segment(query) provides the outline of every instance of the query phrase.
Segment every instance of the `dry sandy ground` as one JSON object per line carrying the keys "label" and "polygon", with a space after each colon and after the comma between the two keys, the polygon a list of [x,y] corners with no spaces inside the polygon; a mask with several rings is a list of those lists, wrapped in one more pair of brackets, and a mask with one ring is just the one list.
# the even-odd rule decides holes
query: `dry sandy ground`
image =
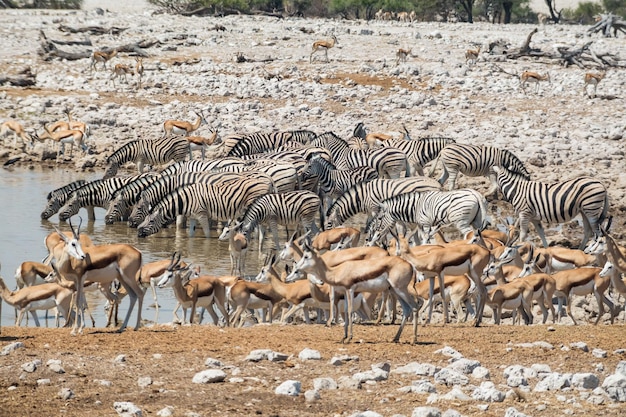
{"label": "dry sandy ground", "polygon": [[[613,352],[624,347],[624,326],[555,326],[553,331],[542,325],[527,327],[502,326],[497,328],[489,324],[480,328],[458,325],[420,327],[419,345],[408,345],[409,336],[406,330],[401,344],[390,343],[398,327],[394,325],[363,325],[355,328],[355,343],[341,345],[342,328],[328,328],[321,325],[273,325],[235,329],[204,326],[144,329],[117,334],[100,330],[88,330],[84,336],[71,337],[66,329],[32,329],[3,328],[0,340],[2,347],[13,341],[22,341],[26,346],[0,359],[0,416],[112,416],[114,402],[129,401],[141,408],[144,416],[154,415],[167,406],[174,407],[174,415],[229,416],[347,416],[359,411],[372,410],[385,416],[397,414],[411,415],[413,409],[426,404],[427,394],[402,393],[398,389],[424,377],[398,374],[392,370],[414,361],[445,367],[450,359],[434,351],[446,346],[456,347],[467,359],[475,359],[488,369],[497,388],[505,392],[503,368],[512,365],[548,364],[553,372],[593,372],[602,381],[626,355]],[[503,416],[507,408],[512,407],[530,416],[590,415],[601,416],[623,416],[623,407],[611,402],[596,406],[582,400],[577,389],[563,392],[530,393],[498,403],[490,403],[487,412],[476,407],[487,403],[476,401],[443,401],[432,405],[444,411],[450,408],[468,416]],[[329,377],[335,379],[371,369],[371,365],[389,361],[392,371],[387,381],[361,385],[361,389],[324,390],[319,400],[307,402],[302,394],[295,397],[274,394],[275,387],[288,379],[302,382],[302,392],[312,389],[314,378]],[[206,385],[192,383],[193,375],[207,368],[204,364],[207,357],[220,360],[227,375],[225,382]],[[244,359],[253,349],[269,349],[291,356],[284,362],[249,362]],[[562,350],[562,346],[584,341],[591,350],[598,348],[609,352],[603,360],[580,350]],[[321,354],[320,361],[301,361],[297,355],[305,348],[317,349]],[[554,350],[515,347],[516,343],[543,341],[553,344]],[[341,355],[355,356],[359,359],[339,366],[329,364],[330,358]],[[53,373],[45,364],[51,359],[61,359],[65,374]],[[23,373],[19,366],[37,359],[44,363],[33,373]],[[67,401],[57,395],[62,388],[70,388],[75,396]],[[138,384],[139,378],[150,376],[153,383],[143,389]],[[436,384],[438,394],[446,394],[451,388]],[[50,378],[50,384],[38,386],[37,379]],[[119,363],[114,359],[122,354],[126,356],[126,362]],[[110,386],[102,385],[101,380],[110,381]],[[470,377],[470,384],[480,384]],[[605,371],[597,371],[600,363]]]}

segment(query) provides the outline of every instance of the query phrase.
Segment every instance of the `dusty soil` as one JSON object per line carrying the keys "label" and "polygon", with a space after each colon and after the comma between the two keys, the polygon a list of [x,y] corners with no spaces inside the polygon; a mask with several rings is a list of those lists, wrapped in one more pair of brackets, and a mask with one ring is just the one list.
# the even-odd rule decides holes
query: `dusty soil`
{"label": "dusty soil", "polygon": [[[372,410],[386,416],[396,414],[411,415],[413,409],[426,404],[427,394],[401,393],[398,389],[424,377],[392,373],[393,369],[411,362],[429,363],[442,367],[447,366],[449,358],[434,352],[447,345],[456,348],[467,358],[477,360],[490,371],[492,380],[500,390],[507,392],[502,370],[512,364],[530,366],[536,363],[549,365],[553,372],[595,372],[602,381],[626,355],[613,352],[624,347],[625,328],[622,324],[610,326],[555,326],[551,332],[548,326],[519,327],[486,325],[480,328],[458,325],[420,327],[419,345],[410,345],[407,329],[400,344],[390,343],[397,329],[395,325],[361,325],[355,328],[355,343],[341,345],[342,328],[319,325],[263,325],[240,329],[220,328],[209,326],[147,328],[118,334],[108,331],[88,329],[85,335],[72,337],[66,329],[2,328],[1,345],[21,340],[26,346],[0,359],[0,416],[107,416],[114,415],[113,402],[129,401],[141,408],[144,416],[154,415],[167,406],[173,406],[176,417],[192,412],[202,416],[222,415],[229,416],[256,415],[276,416],[351,415],[358,411]],[[575,415],[622,416],[623,406],[608,403],[598,406],[579,400],[573,406],[556,398],[560,393],[568,400],[578,397],[578,391],[567,392],[528,393],[517,399],[510,398],[501,403],[491,403],[487,411],[478,410],[476,401],[439,402],[433,405],[444,411],[450,407],[467,416],[502,416],[509,406],[529,415],[560,416],[569,408]],[[282,381],[295,380],[302,382],[302,392],[313,389],[313,378],[350,376],[380,362],[389,362],[392,370],[388,380],[371,384],[363,384],[362,389],[322,390],[320,400],[306,402],[303,394],[293,397],[275,394],[274,390]],[[220,360],[227,375],[225,382],[206,385],[191,383],[194,374],[208,368],[203,364],[208,357]],[[252,350],[261,348],[292,355],[284,362],[249,362],[244,359]],[[599,348],[608,351],[608,358],[600,359],[580,350],[561,350],[562,346],[583,341],[590,349]],[[297,354],[305,348],[319,350],[321,361],[300,361]],[[545,341],[555,346],[552,350],[515,347],[517,343]],[[359,359],[339,366],[331,365],[328,360],[337,355],[355,356]],[[43,364],[33,373],[21,372],[20,364],[40,359]],[[61,359],[65,374],[53,373],[45,364],[50,359]],[[64,400],[57,395],[63,387],[74,391],[75,398]],[[151,376],[153,383],[143,389],[138,384],[138,378]],[[51,384],[38,386],[37,379],[50,378]],[[437,385],[437,394],[449,392],[448,387]],[[114,361],[122,353],[127,361],[120,363]],[[100,380],[111,381],[111,386],[101,385]],[[229,382],[232,377],[241,378],[240,382]],[[597,364],[602,364],[604,371],[598,372]],[[480,384],[470,378],[470,384]]]}

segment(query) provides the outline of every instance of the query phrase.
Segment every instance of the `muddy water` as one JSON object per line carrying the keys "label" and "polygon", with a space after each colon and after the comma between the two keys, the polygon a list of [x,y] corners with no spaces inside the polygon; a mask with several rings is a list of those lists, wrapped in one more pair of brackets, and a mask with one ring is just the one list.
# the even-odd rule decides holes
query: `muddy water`
{"label": "muddy water", "polygon": [[[47,253],[43,243],[45,236],[54,231],[54,225],[63,230],[69,230],[69,224],[59,221],[56,214],[48,220],[40,220],[40,214],[45,206],[47,192],[78,179],[93,180],[99,178],[100,173],[79,173],[65,169],[46,171],[23,169],[8,170],[4,169],[0,175],[0,250],[1,274],[10,289],[16,288],[14,275],[17,268],[23,261],[41,261]],[[79,216],[84,219],[81,231],[88,234],[96,244],[117,243],[132,244],[142,252],[144,263],[170,257],[173,251],[181,252],[185,260],[201,266],[203,273],[219,275],[230,273],[230,263],[227,242],[217,241],[217,232],[213,230],[210,238],[206,239],[200,229],[192,239],[185,230],[176,230],[174,226],[148,238],[138,239],[135,229],[131,229],[124,223],[104,225],[104,209],[95,209],[96,220],[88,223],[86,210],[82,209],[71,221],[77,225]],[[171,322],[176,301],[171,288],[157,290],[159,306],[158,323]],[[88,293],[88,301],[98,328],[106,325],[105,300],[99,292]],[[150,290],[145,294],[142,318],[150,322],[155,318],[154,302]],[[258,259],[253,241],[247,256],[246,275],[255,275],[258,271]],[[2,307],[1,324],[7,326],[14,324],[15,314],[12,307],[4,303]],[[120,305],[120,319],[124,318],[129,303],[126,297]],[[44,312],[37,312],[43,326]],[[133,312],[130,323],[135,323],[136,317]],[[28,326],[35,326],[31,319]]]}

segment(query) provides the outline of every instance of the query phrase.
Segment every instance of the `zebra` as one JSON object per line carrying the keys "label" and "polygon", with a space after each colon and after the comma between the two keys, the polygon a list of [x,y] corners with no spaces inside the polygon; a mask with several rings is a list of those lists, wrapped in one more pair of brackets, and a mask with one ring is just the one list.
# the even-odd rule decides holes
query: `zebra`
{"label": "zebra", "polygon": [[[522,162],[511,152],[505,149],[488,146],[482,146],[463,144],[452,144],[445,147],[440,153],[438,159],[442,161],[443,172],[439,180],[442,186],[449,179],[448,190],[452,190],[455,188],[457,176],[459,172],[472,177],[481,176],[489,176],[491,186],[486,195],[488,196],[497,192],[497,186],[493,166],[507,166],[510,170],[523,176],[526,180],[530,180],[530,175]],[[431,177],[438,162],[435,162],[429,175]]]}
{"label": "zebra", "polygon": [[81,187],[87,183],[85,180],[77,180],[54,190],[48,193],[46,206],[41,214],[41,219],[45,220],[57,213],[74,191]]}
{"label": "zebra", "polygon": [[86,207],[88,210],[88,220],[96,220],[92,208],[97,207],[108,208],[112,195],[119,189],[129,183],[147,174],[139,174],[139,175],[124,177],[116,177],[92,181],[86,184],[72,193],[70,197],[59,211],[58,216],[60,221],[65,221],[74,215],[78,213],[81,207]]}
{"label": "zebra", "polygon": [[319,154],[314,154],[309,158],[307,168],[303,173],[304,178],[312,176],[317,177],[319,184],[320,197],[324,199],[334,199],[345,192],[351,187],[357,184],[373,180],[378,178],[378,172],[374,169],[368,166],[360,167],[347,170],[339,170],[330,162],[326,160]]}
{"label": "zebra", "polygon": [[[290,192],[264,195],[254,200],[244,213],[242,220],[231,227],[230,233],[240,232],[248,239],[251,232],[263,223],[269,224],[274,240],[273,251],[279,247],[277,224],[287,225],[299,225],[306,231],[317,233],[318,229],[315,223],[315,217],[321,206],[321,200],[315,193],[305,190],[299,190]],[[261,236],[259,243],[259,256],[262,251],[263,239]]]}
{"label": "zebra", "polygon": [[376,179],[368,182],[355,185],[335,200],[335,201],[327,211],[324,227],[328,229],[339,226],[358,213],[366,213],[370,215],[375,211],[381,201],[399,194],[414,192],[420,192],[438,190],[442,189],[440,185],[435,179],[425,177],[409,177],[411,178],[389,179]]}
{"label": "zebra", "polygon": [[108,167],[104,175],[103,179],[110,178],[116,174],[120,166],[128,162],[136,162],[139,173],[142,173],[145,164],[150,164],[151,166],[164,164],[170,161],[182,161],[188,156],[189,150],[189,143],[186,137],[179,136],[174,138],[140,139],[131,141],[124,145],[107,158],[107,163]]}
{"label": "zebra", "polygon": [[304,144],[309,144],[317,136],[314,132],[306,130],[299,130],[295,131],[288,131],[265,133],[256,133],[244,135],[232,136],[228,137],[225,141],[229,147],[226,156],[236,156],[240,157],[257,153],[262,153],[283,145],[288,142],[298,142]]}
{"label": "zebra", "polygon": [[448,224],[454,224],[464,237],[475,230],[482,231],[489,225],[488,219],[487,204],[485,197],[473,189],[461,189],[452,191],[430,191],[418,193],[408,193],[395,196],[382,201],[379,206],[378,213],[368,227],[369,239],[370,244],[376,242],[383,236],[395,225],[396,221],[413,224],[417,224],[422,239],[422,244],[427,244],[429,240],[437,229]]}
{"label": "zebra", "polygon": [[236,172],[244,174],[248,172],[248,175],[253,172],[265,174],[270,178],[273,183],[275,192],[280,192],[293,191],[299,189],[300,185],[297,170],[290,162],[283,162],[278,160],[268,159],[257,159],[246,161],[244,165],[238,166],[232,165],[223,169],[224,172]]}
{"label": "zebra", "polygon": [[544,247],[548,247],[541,221],[552,223],[564,223],[581,213],[585,233],[579,248],[584,248],[593,231],[596,239],[600,236],[600,226],[606,217],[609,206],[607,188],[599,181],[589,177],[581,177],[566,181],[548,184],[537,181],[531,181],[525,176],[511,171],[504,167],[494,166],[497,184],[506,200],[512,204],[518,216],[520,227],[520,240],[525,242],[529,223],[533,224],[542,241]]}
{"label": "zebra", "polygon": [[126,221],[130,215],[132,207],[136,204],[140,197],[142,191],[150,185],[160,179],[161,175],[152,173],[148,173],[145,175],[141,176],[125,185],[114,193],[108,208],[105,214],[105,224],[109,225],[120,219]]}
{"label": "zebra", "polygon": [[441,151],[448,145],[456,143],[454,139],[439,137],[434,137],[430,138],[423,138],[414,140],[400,139],[392,139],[385,141],[378,141],[377,144],[384,147],[390,147],[398,149],[405,153],[409,163],[410,171],[410,175],[424,175],[423,169],[426,164],[436,159]]}
{"label": "zebra", "polygon": [[[254,180],[246,179],[244,180],[221,184],[195,183],[179,187],[162,198],[154,207],[150,213],[138,227],[138,237],[145,237],[156,233],[164,226],[172,222],[180,215],[189,216],[200,222],[206,237],[209,237],[209,219],[213,219],[225,221],[240,215],[251,201],[268,193],[267,185]],[[193,237],[193,228],[191,233]]]}
{"label": "zebra", "polygon": [[331,132],[326,132],[315,139],[312,143],[313,146],[318,146],[327,148],[333,156],[333,162],[338,169],[349,169],[361,166],[369,166],[377,170],[380,178],[398,178],[403,171],[407,177],[410,172],[406,155],[402,151],[392,148],[384,148],[373,150],[359,150],[351,149],[345,141]]}
{"label": "zebra", "polygon": [[220,158],[218,159],[205,161],[201,160],[193,160],[176,162],[168,166],[159,173],[163,176],[175,175],[187,172],[214,172],[222,170],[226,167],[233,165],[240,166],[244,166],[245,162],[242,158],[230,157],[228,158]]}
{"label": "zebra", "polygon": [[[142,191],[137,202],[134,206],[128,219],[128,226],[132,228],[138,227],[148,215],[153,207],[166,195],[179,187],[202,182],[212,184],[221,181],[228,181],[243,178],[239,175],[234,173],[217,172],[183,172],[177,175],[162,175],[159,179]],[[178,223],[179,227],[182,223],[180,218]]]}

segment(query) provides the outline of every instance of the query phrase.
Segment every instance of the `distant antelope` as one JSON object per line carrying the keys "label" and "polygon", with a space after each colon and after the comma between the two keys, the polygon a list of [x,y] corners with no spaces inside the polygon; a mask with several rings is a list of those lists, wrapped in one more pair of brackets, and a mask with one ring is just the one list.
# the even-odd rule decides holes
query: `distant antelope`
{"label": "distant antelope", "polygon": [[22,125],[18,121],[10,120],[5,122],[0,125],[0,136],[4,136],[10,131],[12,131],[14,135],[14,148],[17,144],[17,140],[18,136],[23,140],[23,144],[29,143],[33,147],[33,142],[31,137],[26,133]]}
{"label": "distant antelope", "polygon": [[112,71],[111,78],[110,76],[109,82],[113,82],[115,88],[115,79],[118,78],[123,79],[127,84],[127,74],[134,75],[133,68],[128,65],[124,64],[116,64]]}
{"label": "distant antelope", "polygon": [[312,61],[312,56],[320,50],[323,50],[325,53],[326,62],[329,62],[328,55],[328,49],[333,48],[338,41],[334,33],[331,40],[319,40],[314,42],[312,47],[312,51],[310,55],[310,64]]}
{"label": "distant antelope", "polygon": [[94,51],[91,58],[90,69],[96,70],[96,63],[103,63],[103,69],[106,69],[106,63],[110,60],[117,55],[118,51],[114,49],[107,52],[105,51]]}
{"label": "distant antelope", "polygon": [[141,57],[135,57],[136,64],[135,69],[135,71],[138,77],[138,88],[139,90],[142,86],[142,79],[144,71],[143,62],[143,58]]}
{"label": "distant antelope", "polygon": [[171,134],[189,136],[191,133],[199,128],[201,124],[208,124],[202,113],[194,112],[198,117],[192,125],[190,122],[170,119],[165,121],[163,125],[163,130],[164,132],[163,137],[167,137],[173,135]]}
{"label": "distant antelope", "polygon": [[584,86],[583,90],[585,94],[589,96],[587,87],[590,85],[593,86],[593,90],[594,92],[593,97],[596,97],[597,86],[603,79],[606,75],[606,71],[599,73],[586,73],[584,77]]}
{"label": "distant antelope", "polygon": [[467,65],[474,65],[476,62],[480,53],[481,48],[480,46],[476,49],[470,49],[466,50],[465,54],[466,62]]}
{"label": "distant antelope", "polygon": [[520,77],[520,84],[523,91],[526,92],[525,88],[528,83],[535,83],[535,93],[538,93],[539,89],[539,82],[544,81],[552,82],[551,81],[549,73],[542,75],[538,73],[529,71],[524,71]]}
{"label": "distant antelope", "polygon": [[397,65],[401,62],[406,62],[407,58],[407,57],[411,55],[411,49],[404,49],[400,48],[396,53],[396,65]]}

